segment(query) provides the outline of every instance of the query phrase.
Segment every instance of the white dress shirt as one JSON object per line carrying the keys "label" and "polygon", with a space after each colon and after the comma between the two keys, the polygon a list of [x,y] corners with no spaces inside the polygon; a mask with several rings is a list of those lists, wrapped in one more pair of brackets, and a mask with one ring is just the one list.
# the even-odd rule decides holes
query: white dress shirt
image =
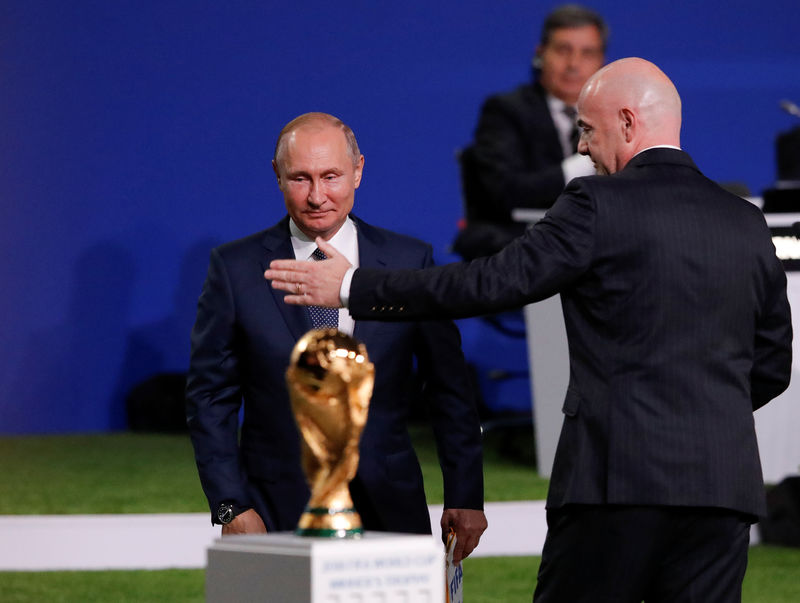
{"label": "white dress shirt", "polygon": [[565,102],[547,93],[546,97],[549,110],[558,133],[565,159],[561,163],[565,184],[575,177],[586,176],[595,174],[595,169],[590,157],[573,152],[570,138],[575,124],[564,112]]}
{"label": "white dress shirt", "polygon": [[[331,245],[350,262],[354,269],[359,267],[359,262],[357,230],[353,221],[348,217],[338,231],[327,242]],[[306,236],[290,217],[290,226],[291,241],[296,260],[318,261],[311,256],[317,248],[315,241]],[[346,308],[339,308],[338,331],[353,336],[355,324],[354,320]]]}

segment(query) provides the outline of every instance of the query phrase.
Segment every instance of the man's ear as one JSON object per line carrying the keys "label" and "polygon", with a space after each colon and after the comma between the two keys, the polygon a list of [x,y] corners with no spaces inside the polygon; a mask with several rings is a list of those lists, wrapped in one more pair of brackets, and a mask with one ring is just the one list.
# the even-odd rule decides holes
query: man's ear
{"label": "man's ear", "polygon": [[362,179],[364,162],[365,162],[363,153],[359,158],[354,170],[354,188],[358,188]]}
{"label": "man's ear", "polygon": [[531,60],[532,67],[536,70],[540,70],[542,66],[542,62],[541,55],[542,50],[541,46],[537,46],[535,50],[534,54]]}
{"label": "man's ear", "polygon": [[279,188],[281,185],[281,178],[279,170],[276,161],[273,159],[271,163],[274,173],[275,173]]}
{"label": "man's ear", "polygon": [[626,142],[631,142],[636,124],[636,116],[632,110],[623,107],[619,111],[620,127],[624,138]]}

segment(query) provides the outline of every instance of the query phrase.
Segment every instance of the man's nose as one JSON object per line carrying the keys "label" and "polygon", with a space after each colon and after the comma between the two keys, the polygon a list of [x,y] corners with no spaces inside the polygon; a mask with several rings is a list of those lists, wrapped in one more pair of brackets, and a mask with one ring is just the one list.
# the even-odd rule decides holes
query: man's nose
{"label": "man's nose", "polygon": [[582,155],[589,155],[588,144],[585,142],[583,133],[581,133],[578,143],[577,148],[577,152]]}
{"label": "man's nose", "polygon": [[308,198],[307,200],[310,205],[317,207],[321,205],[324,201],[324,195],[320,183],[312,180],[310,186]]}
{"label": "man's nose", "polygon": [[580,61],[580,52],[575,50],[572,51],[567,54],[567,67],[570,69],[577,69],[579,65]]}

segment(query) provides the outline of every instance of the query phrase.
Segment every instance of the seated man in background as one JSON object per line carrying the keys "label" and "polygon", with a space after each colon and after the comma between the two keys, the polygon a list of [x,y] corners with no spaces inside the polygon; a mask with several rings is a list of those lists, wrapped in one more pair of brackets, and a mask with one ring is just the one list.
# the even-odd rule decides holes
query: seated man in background
{"label": "seated man in background", "polygon": [[575,105],[581,88],[588,78],[603,65],[609,29],[601,16],[589,9],[575,5],[565,5],[556,9],[547,17],[533,59],[534,81],[520,86],[511,92],[492,96],[484,103],[476,130],[474,143],[463,151],[460,158],[467,224],[454,243],[454,250],[466,259],[494,253],[523,231],[525,225],[512,221],[511,210],[517,207],[548,209],[570,179],[595,173],[591,161],[577,153],[578,130],[575,121]]}
{"label": "seated man in background", "polygon": [[[272,227],[212,250],[208,275],[199,300],[196,323],[192,332],[191,359],[186,391],[188,423],[202,485],[210,506],[212,523],[222,524],[222,534],[294,530],[310,494],[301,466],[300,440],[290,405],[285,374],[295,342],[312,328],[334,327],[364,343],[375,366],[375,382],[366,425],[361,438],[359,469],[349,488],[365,530],[413,533],[432,533],[422,477],[407,426],[412,399],[420,395],[432,421],[444,480],[444,509],[441,519],[443,540],[452,528],[458,537],[453,559],[458,562],[474,549],[487,525],[484,513],[481,437],[479,421],[455,324],[448,320],[417,322],[400,325],[354,320],[345,309],[328,315],[283,304],[283,295],[264,284],[262,274],[271,261],[282,258],[321,259],[314,239],[320,237],[333,245],[356,266],[423,268],[433,265],[430,244],[369,225],[351,214],[364,163],[352,130],[333,115],[308,112],[283,127],[276,145],[273,166],[288,214]],[[421,393],[413,374],[415,358],[423,387]],[[244,402],[244,417],[239,436],[239,410]]]}

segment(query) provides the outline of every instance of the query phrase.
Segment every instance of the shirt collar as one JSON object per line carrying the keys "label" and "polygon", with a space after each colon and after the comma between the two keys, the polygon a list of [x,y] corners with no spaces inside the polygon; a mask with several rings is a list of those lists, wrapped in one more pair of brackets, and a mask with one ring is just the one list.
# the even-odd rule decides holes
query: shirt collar
{"label": "shirt collar", "polygon": [[[299,260],[305,260],[310,259],[313,253],[317,248],[316,242],[303,233],[290,216],[289,225],[292,246],[295,254],[295,258]],[[327,242],[339,250],[343,250],[351,248],[357,239],[355,223],[348,216],[345,221],[339,229]],[[352,264],[352,258],[348,258]],[[348,254],[342,251],[347,256]]]}
{"label": "shirt collar", "polygon": [[565,109],[568,105],[562,100],[547,93],[546,100],[551,117],[556,128],[564,157],[567,157],[573,154],[571,135],[576,125],[573,119],[566,114]]}
{"label": "shirt collar", "polygon": [[634,156],[638,155],[652,149],[663,148],[673,149],[677,150],[681,150],[681,148],[677,146],[671,145],[654,145],[643,149],[635,154]]}

